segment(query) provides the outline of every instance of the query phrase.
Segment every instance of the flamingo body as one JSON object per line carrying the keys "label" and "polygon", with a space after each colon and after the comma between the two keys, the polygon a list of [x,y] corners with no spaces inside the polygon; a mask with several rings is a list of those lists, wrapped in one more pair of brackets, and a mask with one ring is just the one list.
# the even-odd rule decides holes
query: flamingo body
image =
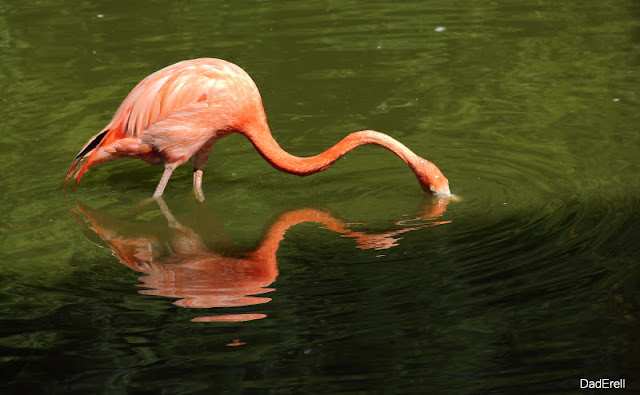
{"label": "flamingo body", "polygon": [[194,170],[194,192],[199,200],[205,199],[201,186],[203,170],[211,149],[216,141],[232,133],[240,133],[246,136],[265,160],[278,170],[302,176],[322,171],[355,147],[366,144],[380,145],[392,151],[410,166],[425,192],[443,195],[450,194],[447,179],[434,164],[418,156],[396,140],[382,133],[369,130],[352,133],[326,151],[313,157],[302,158],[289,154],[280,147],[271,135],[258,89],[248,74],[238,66],[220,59],[202,58],[179,62],[153,73],[138,83],[125,99],[107,126],[88,141],[75,158],[66,176],[65,185],[80,162],[86,158],[85,162],[75,174],[74,188],[87,170],[96,165],[120,158],[128,157],[141,159],[151,164],[164,166],[165,170],[153,196],[161,196],[174,169],[190,159]]}

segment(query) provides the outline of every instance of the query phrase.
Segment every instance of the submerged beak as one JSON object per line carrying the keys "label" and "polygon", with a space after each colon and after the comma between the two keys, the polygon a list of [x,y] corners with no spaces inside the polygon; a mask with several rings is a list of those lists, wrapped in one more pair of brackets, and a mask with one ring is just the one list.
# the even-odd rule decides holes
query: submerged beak
{"label": "submerged beak", "polygon": [[444,191],[438,191],[434,186],[430,186],[429,188],[431,193],[436,197],[449,197],[453,196],[448,188]]}

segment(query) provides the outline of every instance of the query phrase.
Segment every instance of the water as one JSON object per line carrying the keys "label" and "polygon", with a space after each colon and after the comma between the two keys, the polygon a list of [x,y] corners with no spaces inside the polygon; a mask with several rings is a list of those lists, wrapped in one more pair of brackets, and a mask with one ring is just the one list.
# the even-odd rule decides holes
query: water
{"label": "water", "polygon": [[[627,389],[639,390],[639,225],[638,40],[640,8],[632,1],[581,4],[550,2],[405,2],[398,4],[347,2],[159,2],[149,3],[0,3],[0,139],[2,184],[0,226],[0,358],[3,393],[150,393],[273,392],[300,393],[368,392],[411,393],[438,392],[579,392],[579,378],[626,378]],[[150,73],[176,61],[204,56],[224,58],[242,66],[259,86],[274,136],[286,150],[301,156],[317,154],[354,130],[374,129],[389,133],[443,169],[460,201],[440,201],[425,196],[403,163],[380,147],[360,147],[323,173],[303,179],[278,172],[265,163],[242,136],[231,136],[216,144],[204,175],[205,204],[197,204],[191,192],[191,172],[178,168],[161,202],[148,201],[162,170],[139,161],[119,161],[89,171],[74,195],[59,190],[69,164],[84,142],[104,126],[134,84]]]}

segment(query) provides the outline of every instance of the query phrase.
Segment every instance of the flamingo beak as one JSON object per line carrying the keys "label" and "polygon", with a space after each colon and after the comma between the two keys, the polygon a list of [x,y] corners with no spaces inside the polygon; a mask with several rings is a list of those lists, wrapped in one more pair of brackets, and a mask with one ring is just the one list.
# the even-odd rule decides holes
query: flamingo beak
{"label": "flamingo beak", "polygon": [[438,197],[447,197],[452,196],[452,195],[449,188],[448,188],[444,191],[438,191],[434,186],[430,186],[429,188],[431,193],[435,196]]}

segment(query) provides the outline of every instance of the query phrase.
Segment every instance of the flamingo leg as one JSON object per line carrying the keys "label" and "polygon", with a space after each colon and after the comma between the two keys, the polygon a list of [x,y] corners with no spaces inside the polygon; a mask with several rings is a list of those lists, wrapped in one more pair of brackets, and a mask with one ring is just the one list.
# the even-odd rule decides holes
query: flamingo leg
{"label": "flamingo leg", "polygon": [[164,172],[160,181],[158,184],[156,189],[153,195],[153,197],[161,197],[169,180],[174,169],[174,167],[170,166],[166,166]]}
{"label": "flamingo leg", "polygon": [[202,182],[203,170],[201,169],[194,169],[193,188],[196,198],[198,201],[203,202],[205,199],[204,194],[202,190]]}
{"label": "flamingo leg", "polygon": [[202,184],[203,170],[206,163],[208,159],[211,149],[216,140],[212,140],[207,143],[200,148],[190,159],[193,167],[193,188],[196,199],[202,203],[205,199],[204,194],[202,188]]}

